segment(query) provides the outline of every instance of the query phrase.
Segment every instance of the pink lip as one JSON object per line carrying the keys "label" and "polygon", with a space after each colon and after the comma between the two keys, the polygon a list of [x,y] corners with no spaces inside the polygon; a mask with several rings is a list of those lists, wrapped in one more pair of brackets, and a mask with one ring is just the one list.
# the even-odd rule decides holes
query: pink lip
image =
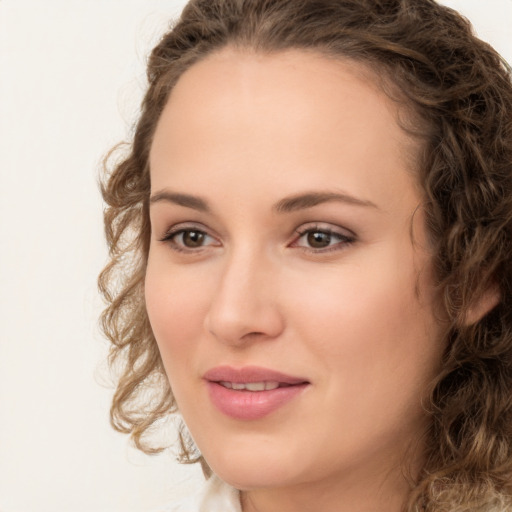
{"label": "pink lip", "polygon": [[[210,399],[216,408],[224,414],[233,418],[243,420],[256,420],[268,415],[287,403],[303,391],[310,384],[306,379],[288,375],[269,369],[252,366],[247,366],[239,369],[226,366],[219,366],[207,371],[203,377],[207,382]],[[230,389],[220,385],[221,381],[236,383],[250,383],[267,381],[276,382],[285,386],[270,390],[259,391],[237,390]]]}

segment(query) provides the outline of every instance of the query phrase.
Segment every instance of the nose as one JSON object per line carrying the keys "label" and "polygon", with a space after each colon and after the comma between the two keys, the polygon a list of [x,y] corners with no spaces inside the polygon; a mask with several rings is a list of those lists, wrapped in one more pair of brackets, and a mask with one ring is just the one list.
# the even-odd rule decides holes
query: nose
{"label": "nose", "polygon": [[278,270],[262,256],[250,255],[246,253],[235,255],[226,259],[218,280],[205,320],[205,328],[220,341],[233,345],[243,345],[251,341],[258,340],[273,339],[279,336],[284,327],[284,320],[280,312],[276,290]]}

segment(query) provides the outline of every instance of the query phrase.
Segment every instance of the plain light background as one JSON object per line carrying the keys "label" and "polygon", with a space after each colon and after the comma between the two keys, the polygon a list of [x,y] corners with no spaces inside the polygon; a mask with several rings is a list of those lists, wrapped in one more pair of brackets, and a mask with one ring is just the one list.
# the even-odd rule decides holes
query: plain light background
{"label": "plain light background", "polygon": [[[0,0],[0,512],[149,512],[164,503],[191,492],[201,479],[199,468],[178,467],[171,452],[155,457],[145,456],[130,447],[126,437],[112,431],[108,423],[108,411],[112,390],[105,364],[106,345],[96,325],[102,304],[96,290],[96,276],[106,260],[97,178],[103,154],[118,141],[128,138],[144,87],[144,64],[147,53],[185,2],[181,0]],[[476,27],[477,33],[512,61],[512,0],[452,0],[444,2],[466,14]]]}

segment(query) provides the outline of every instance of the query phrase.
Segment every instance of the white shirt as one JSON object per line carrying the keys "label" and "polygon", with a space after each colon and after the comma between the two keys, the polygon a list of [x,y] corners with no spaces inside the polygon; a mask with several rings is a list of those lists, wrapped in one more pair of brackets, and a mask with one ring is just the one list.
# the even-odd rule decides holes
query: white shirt
{"label": "white shirt", "polygon": [[240,495],[239,491],[230,486],[215,476],[211,476],[206,482],[201,492],[195,496],[186,499],[169,505],[159,512],[242,512],[240,501]]}

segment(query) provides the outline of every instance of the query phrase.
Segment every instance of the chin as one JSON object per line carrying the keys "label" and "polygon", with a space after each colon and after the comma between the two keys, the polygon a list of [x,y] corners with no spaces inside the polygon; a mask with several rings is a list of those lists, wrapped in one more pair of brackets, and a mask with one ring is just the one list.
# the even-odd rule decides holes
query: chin
{"label": "chin", "polygon": [[245,451],[233,449],[215,453],[206,454],[205,457],[212,471],[224,481],[240,490],[249,490],[290,485],[298,475],[294,475],[293,469],[297,469],[297,464],[300,460],[298,456],[291,459],[281,453],[260,448],[254,441]]}
{"label": "chin", "polygon": [[289,473],[285,476],[283,472],[274,470],[269,471],[267,466],[263,468],[249,467],[243,465],[226,468],[221,468],[217,471],[214,470],[215,474],[230,485],[235,488],[242,491],[247,491],[259,489],[266,489],[276,487],[285,487],[293,483],[292,479]]}

